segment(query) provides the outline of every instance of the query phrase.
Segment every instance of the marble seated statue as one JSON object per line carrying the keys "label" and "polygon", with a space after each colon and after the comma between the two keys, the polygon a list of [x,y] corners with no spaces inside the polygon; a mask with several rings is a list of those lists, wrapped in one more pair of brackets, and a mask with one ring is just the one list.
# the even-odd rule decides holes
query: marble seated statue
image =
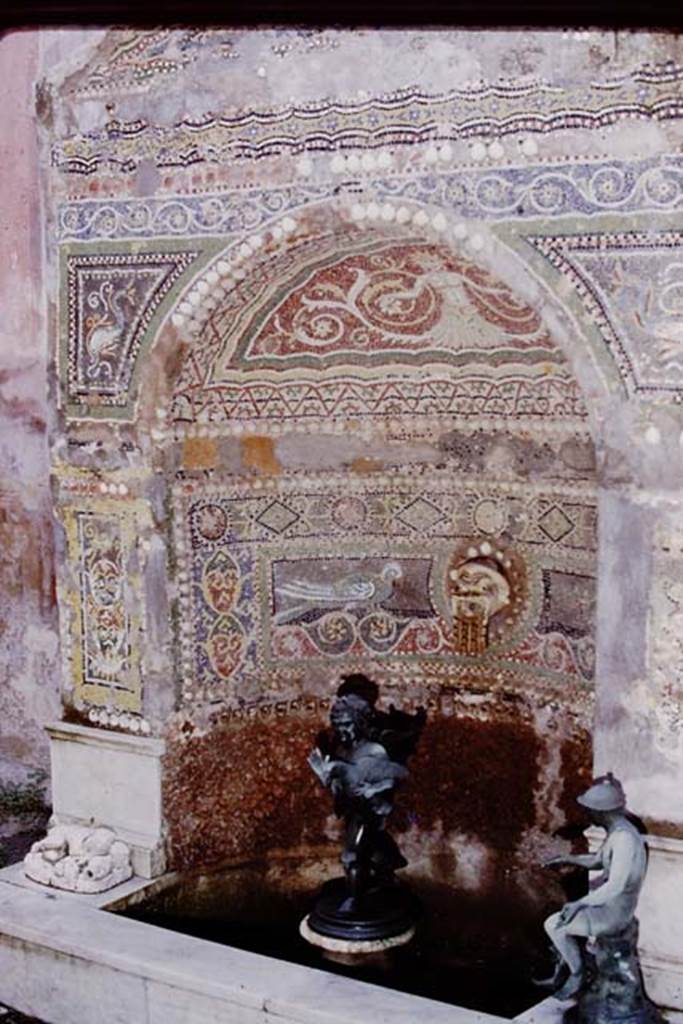
{"label": "marble seated statue", "polygon": [[585,896],[567,903],[545,921],[545,929],[557,953],[558,969],[553,980],[558,983],[565,973],[566,978],[554,994],[561,1000],[579,998],[579,1019],[585,1021],[640,1021],[657,1019],[657,1011],[644,994],[636,946],[638,929],[635,911],[647,868],[647,848],[643,835],[627,811],[624,792],[620,782],[609,772],[594,781],[588,790],[576,799],[586,809],[593,823],[605,829],[606,835],[599,849],[594,854],[557,856],[544,863],[548,867],[571,865],[602,872],[597,883]]}

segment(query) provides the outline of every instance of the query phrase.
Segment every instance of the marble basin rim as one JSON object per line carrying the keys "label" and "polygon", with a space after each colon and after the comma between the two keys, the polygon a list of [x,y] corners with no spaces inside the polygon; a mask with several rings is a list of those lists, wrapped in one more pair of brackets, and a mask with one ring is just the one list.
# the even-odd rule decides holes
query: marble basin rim
{"label": "marble basin rim", "polygon": [[[177,933],[104,911],[161,891],[179,878],[173,873],[151,881],[134,878],[105,893],[90,896],[52,890],[26,879],[19,863],[0,871],[0,1001],[55,1024],[81,1024],[90,1019],[102,1024],[273,1024],[273,1020],[311,1024],[412,1024],[499,1024],[508,1019],[446,1004]],[[521,1022],[560,1021],[562,1005],[547,999],[514,1019]]]}

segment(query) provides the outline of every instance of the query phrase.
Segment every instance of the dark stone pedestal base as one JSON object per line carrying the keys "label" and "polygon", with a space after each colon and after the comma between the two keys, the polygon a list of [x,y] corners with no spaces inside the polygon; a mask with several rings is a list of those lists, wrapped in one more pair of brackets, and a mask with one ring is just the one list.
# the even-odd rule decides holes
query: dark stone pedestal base
{"label": "dark stone pedestal base", "polygon": [[576,1005],[569,1010],[565,1016],[566,1024],[659,1024],[664,1020],[659,1010],[647,997],[644,988],[637,950],[638,924],[635,920],[622,932],[612,936],[603,936],[595,940],[586,953],[587,984],[579,996]]}
{"label": "dark stone pedestal base", "polygon": [[350,941],[372,941],[390,939],[411,930],[418,915],[418,905],[414,896],[399,883],[376,888],[355,897],[349,897],[345,878],[338,878],[325,883],[314,909],[308,919],[308,926],[312,931],[329,938]]}

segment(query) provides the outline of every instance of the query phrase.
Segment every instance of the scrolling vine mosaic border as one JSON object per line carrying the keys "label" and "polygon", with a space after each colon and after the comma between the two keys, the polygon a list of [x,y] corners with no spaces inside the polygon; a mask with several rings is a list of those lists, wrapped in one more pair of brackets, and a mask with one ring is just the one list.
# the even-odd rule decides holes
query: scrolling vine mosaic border
{"label": "scrolling vine mosaic border", "polygon": [[[567,214],[630,213],[649,208],[658,211],[676,210],[683,206],[683,156],[671,155],[635,161],[556,162],[552,165],[514,166],[482,170],[473,169],[364,178],[363,186],[374,191],[380,199],[408,199],[440,206],[466,218],[480,218],[556,216]],[[207,191],[199,195],[178,194],[151,198],[80,199],[59,203],[55,230],[57,242],[160,237],[237,236],[257,229],[279,215],[332,197],[338,188],[337,181],[320,184],[301,184],[284,187]]]}

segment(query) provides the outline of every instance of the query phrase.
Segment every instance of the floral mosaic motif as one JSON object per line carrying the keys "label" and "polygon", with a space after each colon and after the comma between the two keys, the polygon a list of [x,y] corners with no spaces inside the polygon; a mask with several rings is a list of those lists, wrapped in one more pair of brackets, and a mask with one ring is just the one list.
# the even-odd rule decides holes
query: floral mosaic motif
{"label": "floral mosaic motif", "polygon": [[229,679],[241,662],[244,650],[244,633],[238,620],[234,616],[224,615],[215,620],[210,630],[206,643],[206,649],[212,668],[221,679]]}
{"label": "floral mosaic motif", "polygon": [[218,540],[225,535],[229,525],[228,517],[224,509],[219,505],[213,503],[197,506],[194,517],[194,527],[203,538],[210,541]]}
{"label": "floral mosaic motif", "polygon": [[631,392],[678,401],[683,387],[683,263],[676,255],[683,242],[683,233],[676,231],[646,232],[597,233],[528,239],[546,257],[556,269],[570,280],[614,356],[623,379]]}
{"label": "floral mosaic motif", "polygon": [[[354,665],[364,658],[388,659],[391,664],[410,664],[419,675],[424,663],[461,666],[481,663],[504,670],[517,663],[542,678],[592,680],[593,613],[589,599],[593,591],[596,542],[595,503],[589,488],[561,488],[547,492],[453,481],[450,473],[434,471],[420,478],[398,472],[390,481],[345,477],[340,500],[341,479],[333,474],[273,480],[267,488],[235,480],[213,483],[186,480],[176,486],[174,499],[180,558],[191,584],[181,591],[181,618],[193,627],[182,631],[187,699],[234,699],[247,686],[252,699],[283,672],[303,671],[306,666]],[[539,524],[548,508],[561,509],[574,526],[571,532],[551,541]],[[457,622],[465,622],[468,602],[486,607],[481,638],[467,637]],[[472,531],[472,512],[489,502],[485,523],[505,522],[504,535]],[[417,500],[436,512],[418,531],[402,515]],[[570,590],[562,589],[563,572],[581,581],[582,613],[573,608]],[[263,517],[276,503],[291,512],[279,533]]]}
{"label": "floral mosaic motif", "polygon": [[495,362],[538,351],[535,361],[552,357],[557,364],[564,362],[537,313],[513,295],[508,288],[483,268],[430,244],[396,243],[377,247],[375,251],[341,257],[307,275],[306,283],[293,289],[275,306],[256,334],[246,327],[250,340],[238,350],[237,358],[249,367],[272,366],[289,361],[301,365],[304,359],[329,364],[384,351],[397,362],[424,352],[443,359],[447,352],[483,358],[483,350],[495,350]]}
{"label": "floral mosaic motif", "polygon": [[145,253],[81,253],[66,256],[67,323],[64,355],[67,361],[66,386],[68,402],[77,408],[88,406],[125,407],[129,401],[129,393],[139,351],[156,312],[175,283],[196,258],[196,253],[187,252]]}
{"label": "floral mosaic motif", "polygon": [[216,424],[247,420],[281,425],[282,420],[303,421],[323,417],[392,417],[400,414],[585,418],[583,401],[563,355],[546,330],[538,314],[486,270],[438,245],[412,240],[373,240],[349,232],[342,236],[317,237],[270,260],[267,275],[258,273],[228,294],[212,312],[206,330],[180,368],[171,405],[171,418],[177,422],[207,421]]}
{"label": "floral mosaic motif", "polygon": [[[59,579],[60,603],[64,610],[62,642],[69,659],[71,684],[76,706],[107,710],[100,724],[105,724],[106,717],[124,715],[122,720],[134,729],[142,724],[133,716],[140,713],[142,693],[140,644],[142,603],[135,576],[130,569],[130,556],[135,543],[137,516],[141,509],[113,510],[111,500],[101,499],[99,504],[88,502],[87,507],[66,506],[62,511],[68,547],[68,561],[75,571]],[[95,711],[89,719],[96,723],[101,719],[94,717]]]}
{"label": "floral mosaic motif", "polygon": [[82,556],[81,584],[83,605],[82,609],[83,681],[87,684],[98,684],[129,689],[130,652],[129,621],[124,599],[124,555],[119,524],[116,518],[81,513],[78,518],[80,545]]}
{"label": "floral mosaic motif", "polygon": [[221,614],[229,613],[235,605],[239,594],[240,578],[239,568],[235,562],[225,550],[219,549],[209,560],[204,567],[202,579],[202,590],[206,602],[212,610]]}
{"label": "floral mosaic motif", "polygon": [[[206,557],[200,561],[192,560],[192,584],[185,596],[182,611],[183,622],[191,627],[183,662],[183,674],[187,677],[190,661],[192,666],[193,682],[207,701],[221,698],[238,673],[253,671],[255,664],[255,637],[257,625],[255,617],[253,560],[249,549],[243,545],[238,549],[226,546],[225,540],[231,537],[232,512],[218,501],[199,502],[190,510],[187,527],[190,544],[202,551]],[[217,533],[216,524],[223,526],[225,532]]]}

